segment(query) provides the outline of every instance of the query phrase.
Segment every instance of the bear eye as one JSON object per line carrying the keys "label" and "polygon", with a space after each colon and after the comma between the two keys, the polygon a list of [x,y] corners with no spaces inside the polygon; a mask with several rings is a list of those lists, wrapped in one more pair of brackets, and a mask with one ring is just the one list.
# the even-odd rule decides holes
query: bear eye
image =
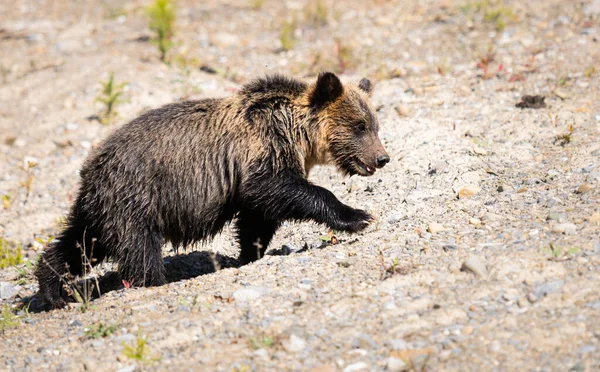
{"label": "bear eye", "polygon": [[360,123],[359,125],[358,123],[358,131],[361,132],[366,132],[366,125],[364,123]]}

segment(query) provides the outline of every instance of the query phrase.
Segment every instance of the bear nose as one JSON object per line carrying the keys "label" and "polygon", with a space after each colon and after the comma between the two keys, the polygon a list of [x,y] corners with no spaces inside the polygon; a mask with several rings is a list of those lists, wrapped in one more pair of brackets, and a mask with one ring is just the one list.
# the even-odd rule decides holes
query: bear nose
{"label": "bear nose", "polygon": [[390,159],[388,155],[381,155],[376,158],[376,164],[377,168],[381,168],[387,164],[390,160]]}

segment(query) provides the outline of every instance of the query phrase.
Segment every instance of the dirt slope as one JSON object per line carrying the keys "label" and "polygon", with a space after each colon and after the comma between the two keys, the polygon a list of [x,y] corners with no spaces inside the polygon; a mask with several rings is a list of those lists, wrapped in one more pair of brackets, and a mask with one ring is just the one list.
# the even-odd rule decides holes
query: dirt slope
{"label": "dirt slope", "polygon": [[[4,302],[18,314],[18,324],[0,333],[0,370],[53,370],[275,370],[356,371],[369,370],[488,371],[592,371],[600,369],[600,77],[600,1],[563,1],[493,2],[427,1],[320,2],[286,1],[178,1],[176,45],[170,52],[171,66],[159,62],[141,1],[74,2],[57,0],[50,2],[25,1],[0,5],[0,194],[10,197],[0,215],[0,238],[23,245],[25,260],[34,262],[49,237],[55,235],[78,186],[78,171],[89,150],[116,127],[149,108],[180,99],[229,95],[252,77],[276,71],[311,80],[319,70],[333,70],[349,81],[368,75],[376,84],[373,100],[381,120],[381,137],[394,161],[370,178],[343,178],[331,168],[316,168],[310,179],[331,190],[346,203],[372,211],[380,220],[361,235],[339,235],[335,246],[321,241],[328,229],[314,224],[287,224],[279,230],[266,258],[241,268],[236,265],[237,248],[228,232],[191,252],[165,252],[171,283],[159,288],[111,290],[88,306],[49,312],[17,311],[37,291],[28,264],[1,270]],[[110,71],[118,82],[128,82],[117,120],[107,127],[88,117],[100,113],[101,105],[94,101]],[[523,109],[514,106],[525,94],[545,96],[545,108]],[[125,346],[147,340],[142,362],[128,357]],[[291,26],[292,50],[280,51],[286,23]],[[99,323],[113,327],[107,337],[91,338]],[[113,269],[110,264],[103,266],[100,274]]]}

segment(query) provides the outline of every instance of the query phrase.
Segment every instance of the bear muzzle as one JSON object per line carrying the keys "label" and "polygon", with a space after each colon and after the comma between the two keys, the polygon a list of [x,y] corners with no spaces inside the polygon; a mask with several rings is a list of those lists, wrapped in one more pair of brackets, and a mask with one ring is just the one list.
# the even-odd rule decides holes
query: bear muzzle
{"label": "bear muzzle", "polygon": [[381,155],[377,156],[376,161],[376,166],[377,168],[381,168],[385,166],[390,160],[389,156],[386,154]]}

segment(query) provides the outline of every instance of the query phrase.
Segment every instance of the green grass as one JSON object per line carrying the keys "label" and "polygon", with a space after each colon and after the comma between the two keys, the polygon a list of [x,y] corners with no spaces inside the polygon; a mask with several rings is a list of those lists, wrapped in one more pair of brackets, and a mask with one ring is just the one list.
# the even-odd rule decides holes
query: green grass
{"label": "green grass", "polygon": [[160,54],[160,60],[164,62],[166,61],[166,56],[168,51],[173,45],[174,26],[176,17],[175,10],[175,3],[171,0],[156,0],[146,9],[150,22],[149,27],[155,34],[152,42],[158,47]]}
{"label": "green grass", "polygon": [[266,348],[270,348],[274,346],[275,344],[275,340],[270,336],[264,335],[256,338],[252,338],[250,341],[253,348],[254,349]]}
{"label": "green grass", "polygon": [[250,0],[250,5],[254,10],[258,10],[262,8],[265,2],[265,0]]}
{"label": "green grass", "polygon": [[108,124],[119,114],[116,110],[116,106],[121,103],[125,102],[125,100],[121,98],[123,94],[123,87],[128,84],[125,82],[117,84],[115,81],[114,75],[111,71],[108,80],[100,82],[102,86],[102,92],[96,97],[95,101],[100,102],[104,105],[104,109],[101,115],[101,122],[104,124]]}
{"label": "green grass", "polygon": [[9,241],[3,238],[0,238],[0,269],[6,268],[12,266],[18,265],[23,263],[22,250],[21,245]]}
{"label": "green grass", "polygon": [[517,21],[517,17],[512,8],[504,4],[504,0],[484,0],[480,1],[470,1],[461,7],[462,12],[466,14],[480,15],[483,17],[483,21],[489,23],[493,24],[498,31],[502,31],[508,23]]}
{"label": "green grass", "polygon": [[146,337],[141,335],[139,332],[137,338],[132,345],[123,342],[123,349],[122,354],[126,357],[133,360],[138,362],[144,364],[155,362],[161,358],[149,356],[149,352],[150,353]]}
{"label": "green grass", "polygon": [[4,304],[2,311],[0,315],[0,333],[4,334],[7,329],[15,328],[19,325],[19,321],[16,315],[14,315],[10,308],[8,304]]}
{"label": "green grass", "polygon": [[306,5],[304,9],[304,21],[316,27],[320,27],[328,25],[328,10],[326,6],[322,0],[313,0]]}
{"label": "green grass", "polygon": [[41,259],[41,255],[39,255],[35,263],[29,260],[25,261],[24,265],[20,267],[15,267],[18,272],[19,276],[17,280],[17,284],[21,285],[31,283],[35,281],[34,273]]}
{"label": "green grass", "polygon": [[576,129],[573,125],[570,125],[567,132],[564,133],[556,136],[555,138],[554,143],[560,145],[560,146],[564,146],[571,143],[572,141],[572,136]]}
{"label": "green grass", "polygon": [[286,21],[282,26],[280,33],[280,40],[283,51],[288,51],[294,48],[296,40],[295,33],[296,26],[296,22],[294,21]]}
{"label": "green grass", "polygon": [[115,333],[117,329],[117,325],[107,325],[101,322],[85,329],[85,337],[89,339],[94,339],[103,338],[111,335]]}
{"label": "green grass", "polygon": [[8,194],[4,194],[2,197],[2,204],[4,209],[6,210],[10,210],[11,204],[11,196]]}
{"label": "green grass", "polygon": [[568,249],[559,246],[549,242],[549,246],[542,248],[542,251],[550,256],[550,260],[558,261],[562,260],[566,260],[570,258],[579,251],[579,247],[572,247]]}

